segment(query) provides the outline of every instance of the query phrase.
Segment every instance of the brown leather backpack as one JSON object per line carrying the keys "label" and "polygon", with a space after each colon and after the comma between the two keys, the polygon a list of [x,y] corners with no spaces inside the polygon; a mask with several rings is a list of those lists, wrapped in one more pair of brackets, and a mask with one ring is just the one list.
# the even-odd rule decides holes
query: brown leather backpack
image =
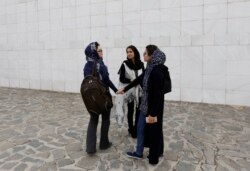
{"label": "brown leather backpack", "polygon": [[83,101],[87,109],[90,114],[98,114],[96,115],[107,113],[113,105],[111,97],[105,84],[100,80],[99,75],[97,72],[97,61],[95,61],[92,72],[92,75],[87,76],[83,79],[80,90]]}

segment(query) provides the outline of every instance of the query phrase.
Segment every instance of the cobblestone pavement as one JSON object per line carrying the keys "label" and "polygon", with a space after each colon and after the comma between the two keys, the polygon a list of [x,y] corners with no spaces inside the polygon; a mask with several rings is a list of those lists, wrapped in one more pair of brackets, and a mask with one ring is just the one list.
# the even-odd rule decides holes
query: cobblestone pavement
{"label": "cobblestone pavement", "polygon": [[125,154],[127,150],[133,150],[136,141],[127,135],[127,128],[119,129],[115,121],[114,112],[112,112],[110,132],[110,138],[114,145],[109,150],[98,150],[94,156],[88,156],[85,152],[85,142],[86,132],[89,116],[85,109],[79,94],[75,94],[51,92],[31,90],[0,88],[0,170],[9,170],[20,171],[24,170],[33,171],[40,170],[44,171],[51,170],[69,171],[92,170],[123,170],[127,171],[131,170],[142,171],[150,170],[161,171],[173,170],[180,171],[250,171],[250,107],[238,107],[219,105],[172,102],[166,102],[165,108],[164,127],[165,149],[164,157],[158,165],[154,166],[149,165],[147,158],[148,149],[145,150],[143,160],[138,160],[127,158]]}

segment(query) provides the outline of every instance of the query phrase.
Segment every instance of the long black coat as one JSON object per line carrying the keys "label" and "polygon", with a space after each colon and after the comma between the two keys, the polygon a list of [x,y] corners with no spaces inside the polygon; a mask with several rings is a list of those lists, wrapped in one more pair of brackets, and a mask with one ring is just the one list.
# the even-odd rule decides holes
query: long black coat
{"label": "long black coat", "polygon": [[163,113],[164,105],[164,76],[167,76],[168,68],[164,65],[159,65],[154,67],[150,75],[148,83],[148,114],[152,116],[156,116],[161,118]]}
{"label": "long black coat", "polygon": [[[165,77],[169,77],[168,68],[164,65],[158,65],[153,68],[149,77],[148,84],[148,110],[147,115],[156,116],[157,118],[157,123],[151,124],[146,124],[145,129],[145,139],[144,146],[150,148],[149,151],[149,162],[152,164],[157,164],[159,156],[163,155],[164,150],[163,131],[163,123],[164,101],[164,85]],[[144,74],[143,74],[133,81],[127,86],[124,88],[124,92],[128,91],[131,88],[139,84],[143,85],[142,84],[144,76]],[[169,78],[165,80],[170,80],[170,78]]]}
{"label": "long black coat", "polygon": [[[152,116],[162,117],[163,113],[164,105],[164,78],[165,76],[169,76],[168,71],[168,67],[167,67],[164,65],[157,65],[159,66],[155,66],[151,72],[148,82],[148,112],[147,116],[149,114]],[[127,86],[124,88],[124,92],[128,91],[131,88],[139,84],[142,86],[144,75],[145,72],[142,74],[133,81]]]}
{"label": "long black coat", "polygon": [[157,164],[160,156],[163,155],[164,149],[163,128],[163,124],[164,102],[164,77],[169,76],[167,67],[163,65],[159,65],[159,66],[154,67],[151,73],[149,78],[148,93],[148,111],[147,115],[156,116],[157,118],[157,123],[151,124],[146,124],[145,129],[145,141],[144,145],[145,147],[149,147],[149,162],[152,164]]}

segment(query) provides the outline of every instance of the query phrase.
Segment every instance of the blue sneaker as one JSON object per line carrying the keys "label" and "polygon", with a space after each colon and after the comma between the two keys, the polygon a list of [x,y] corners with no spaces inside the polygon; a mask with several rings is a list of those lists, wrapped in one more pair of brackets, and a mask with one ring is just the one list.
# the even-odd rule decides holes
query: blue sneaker
{"label": "blue sneaker", "polygon": [[143,155],[139,155],[135,152],[127,152],[127,156],[133,158],[138,159],[142,159],[143,157]]}

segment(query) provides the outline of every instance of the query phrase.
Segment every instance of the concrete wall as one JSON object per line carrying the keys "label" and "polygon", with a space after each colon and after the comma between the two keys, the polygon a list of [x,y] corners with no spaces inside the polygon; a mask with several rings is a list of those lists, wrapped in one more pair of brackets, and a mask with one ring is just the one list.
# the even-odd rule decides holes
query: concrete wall
{"label": "concrete wall", "polygon": [[82,70],[85,59],[83,48],[91,41],[99,41],[103,46],[105,53],[105,61],[109,68],[111,79],[117,84],[117,71],[122,61],[126,58],[125,47],[131,44],[137,46],[142,54],[146,45],[151,43],[159,46],[167,55],[166,65],[169,66],[173,82],[173,92],[167,95],[166,98],[172,100],[225,104],[246,105],[250,106],[250,0],[245,0],[0,0],[0,86],[71,92],[79,92],[79,86],[82,79]]}

